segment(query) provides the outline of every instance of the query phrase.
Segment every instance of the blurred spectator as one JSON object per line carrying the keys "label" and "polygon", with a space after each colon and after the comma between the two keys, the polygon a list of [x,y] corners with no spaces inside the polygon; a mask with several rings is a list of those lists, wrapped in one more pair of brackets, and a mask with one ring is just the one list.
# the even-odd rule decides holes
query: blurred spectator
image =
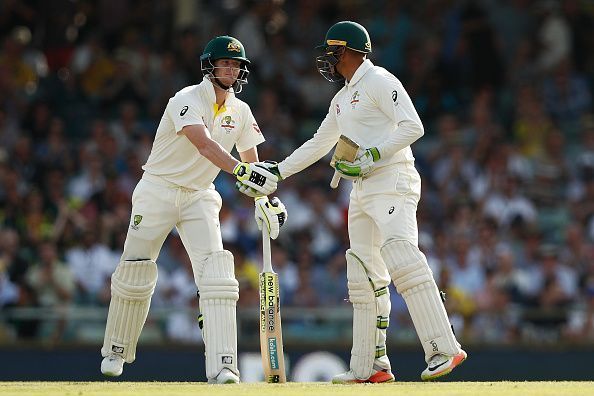
{"label": "blurred spectator", "polygon": [[63,337],[66,323],[65,315],[65,311],[73,298],[75,290],[75,282],[74,277],[69,268],[62,262],[58,260],[56,245],[49,241],[44,241],[40,243],[38,251],[39,258],[39,262],[28,270],[26,277],[28,283],[37,297],[40,307],[52,307],[64,316],[55,321],[47,321],[42,324],[41,337],[45,339],[58,340]]}
{"label": "blurred spectator", "polygon": [[0,261],[2,264],[2,273],[6,273],[9,281],[18,284],[24,284],[24,277],[30,265],[27,255],[25,255],[21,246],[21,239],[19,234],[15,229],[7,228],[0,229]]}
{"label": "blurred spectator", "polygon": [[449,270],[451,274],[450,279],[450,285],[463,292],[469,298],[473,299],[480,290],[482,290],[485,284],[485,270],[481,265],[476,256],[471,254],[469,240],[461,235],[455,238],[453,253],[449,260],[448,264]]}
{"label": "blurred spectator", "polygon": [[14,283],[10,281],[9,275],[7,271],[7,264],[3,256],[0,260],[0,307],[11,305],[17,302],[19,293],[19,288]]}
{"label": "blurred spectator", "polygon": [[114,254],[110,251],[106,245],[97,240],[99,231],[94,229],[90,229],[82,232],[80,236],[80,244],[72,247],[65,252],[66,261],[67,265],[74,276],[77,288],[75,298],[75,302],[81,304],[104,304],[109,301],[110,294],[109,292],[110,278],[119,260],[115,258]]}
{"label": "blurred spectator", "polygon": [[558,0],[543,0],[539,2],[537,9],[540,19],[540,23],[537,34],[539,47],[536,62],[537,68],[544,72],[547,72],[553,69],[564,59],[571,55],[571,29],[566,18],[560,11],[560,4]]}
{"label": "blurred spectator", "polygon": [[570,133],[569,136],[575,139],[579,126],[578,122],[591,108],[592,102],[592,98],[588,81],[580,75],[576,74],[568,59],[559,63],[551,77],[544,80],[543,93],[546,108],[556,121],[567,128]]}
{"label": "blurred spectator", "polygon": [[[272,263],[274,263],[274,269],[279,278],[279,286],[282,291],[281,296],[281,304],[292,304],[298,296],[294,295],[299,286],[299,271],[295,263],[289,260],[288,252],[283,247],[275,245],[271,252]],[[325,272],[322,276],[326,276]]]}
{"label": "blurred spectator", "polygon": [[[240,292],[239,307],[250,308],[259,307],[259,276],[262,266],[259,260],[247,256],[243,247],[237,244],[224,243],[224,247],[233,254],[235,266],[235,275],[239,283]],[[282,298],[286,298],[284,290],[281,294]],[[259,253],[256,255],[261,258],[263,254]],[[271,249],[272,253],[278,249]],[[279,275],[279,282],[282,281]],[[273,261],[275,265],[277,263]]]}
{"label": "blurred spectator", "polygon": [[[160,303],[164,306],[172,306],[176,308],[176,312],[166,318],[166,329],[168,337],[173,340],[185,342],[195,342],[203,340],[196,319],[198,309],[197,288],[193,273],[191,262],[183,247],[179,250],[180,254],[180,266],[176,267],[170,274],[165,294],[169,296],[168,301]],[[162,270],[159,268],[158,291],[164,288],[162,276]]]}
{"label": "blurred spectator", "polygon": [[536,206],[525,196],[521,193],[517,179],[512,176],[504,177],[502,188],[492,191],[491,195],[486,197],[483,209],[483,213],[487,216],[497,221],[502,227],[507,228],[511,225],[514,220],[521,219],[523,223],[535,223],[537,216]]}

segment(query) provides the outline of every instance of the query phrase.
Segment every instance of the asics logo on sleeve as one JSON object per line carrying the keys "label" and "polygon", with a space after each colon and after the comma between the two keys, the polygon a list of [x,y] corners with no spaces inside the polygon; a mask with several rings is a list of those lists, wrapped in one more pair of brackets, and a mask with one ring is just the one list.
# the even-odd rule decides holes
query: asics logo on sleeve
{"label": "asics logo on sleeve", "polygon": [[189,107],[187,105],[183,107],[180,113],[180,116],[184,116],[188,110]]}

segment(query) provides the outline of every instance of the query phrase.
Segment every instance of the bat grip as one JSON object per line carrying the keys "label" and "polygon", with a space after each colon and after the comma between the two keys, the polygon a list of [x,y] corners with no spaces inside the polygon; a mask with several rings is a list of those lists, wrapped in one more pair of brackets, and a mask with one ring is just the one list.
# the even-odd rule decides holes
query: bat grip
{"label": "bat grip", "polygon": [[334,189],[337,188],[338,185],[340,180],[340,176],[339,172],[335,170],[334,174],[330,183],[330,187]]}
{"label": "bat grip", "polygon": [[262,224],[262,240],[263,246],[262,250],[263,254],[263,272],[273,272],[272,268],[271,259],[271,250],[269,233],[267,228],[265,224]]}

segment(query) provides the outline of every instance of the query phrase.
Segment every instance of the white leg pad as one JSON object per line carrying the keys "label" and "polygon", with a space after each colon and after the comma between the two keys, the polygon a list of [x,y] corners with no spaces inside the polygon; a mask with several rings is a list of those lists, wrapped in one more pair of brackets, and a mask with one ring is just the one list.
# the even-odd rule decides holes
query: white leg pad
{"label": "white leg pad", "polygon": [[228,251],[220,251],[212,254],[205,262],[199,279],[200,307],[203,318],[203,338],[205,345],[206,367],[206,375],[209,380],[214,379],[223,368],[227,368],[239,376],[239,372],[237,364],[237,337],[236,314],[236,304],[239,298],[239,285],[234,274],[234,264],[233,255]]}
{"label": "white leg pad", "polygon": [[349,298],[353,306],[353,344],[351,355],[350,368],[358,379],[367,379],[372,375],[375,362],[380,364],[380,369],[389,369],[390,365],[386,353],[386,330],[388,326],[390,307],[389,290],[385,287],[374,292],[372,283],[368,277],[363,262],[349,249],[346,253]]}
{"label": "white leg pad", "polygon": [[147,317],[151,299],[157,280],[157,268],[156,263],[150,260],[141,261],[121,261],[111,278],[111,299],[108,314],[103,346],[101,352],[104,357],[113,354],[119,355],[128,363],[132,363],[135,359],[136,348],[139,336]]}
{"label": "white leg pad", "polygon": [[397,291],[402,295],[406,303],[418,336],[424,349],[426,362],[436,354],[454,355],[460,352],[460,346],[454,335],[443,303],[424,254],[414,245],[407,241],[401,240],[391,240],[382,246],[381,253]]}

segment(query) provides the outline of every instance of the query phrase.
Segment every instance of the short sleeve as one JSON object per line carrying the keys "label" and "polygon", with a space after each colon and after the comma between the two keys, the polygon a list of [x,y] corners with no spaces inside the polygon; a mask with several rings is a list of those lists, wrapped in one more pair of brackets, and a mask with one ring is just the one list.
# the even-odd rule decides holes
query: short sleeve
{"label": "short sleeve", "polygon": [[243,112],[243,127],[241,132],[236,143],[236,147],[238,152],[242,152],[247,150],[258,145],[265,141],[262,133],[253,115],[249,106],[245,105]]}
{"label": "short sleeve", "polygon": [[173,122],[177,134],[186,126],[191,125],[204,125],[203,115],[204,113],[201,103],[193,97],[187,93],[179,93],[169,100],[166,111]]}

